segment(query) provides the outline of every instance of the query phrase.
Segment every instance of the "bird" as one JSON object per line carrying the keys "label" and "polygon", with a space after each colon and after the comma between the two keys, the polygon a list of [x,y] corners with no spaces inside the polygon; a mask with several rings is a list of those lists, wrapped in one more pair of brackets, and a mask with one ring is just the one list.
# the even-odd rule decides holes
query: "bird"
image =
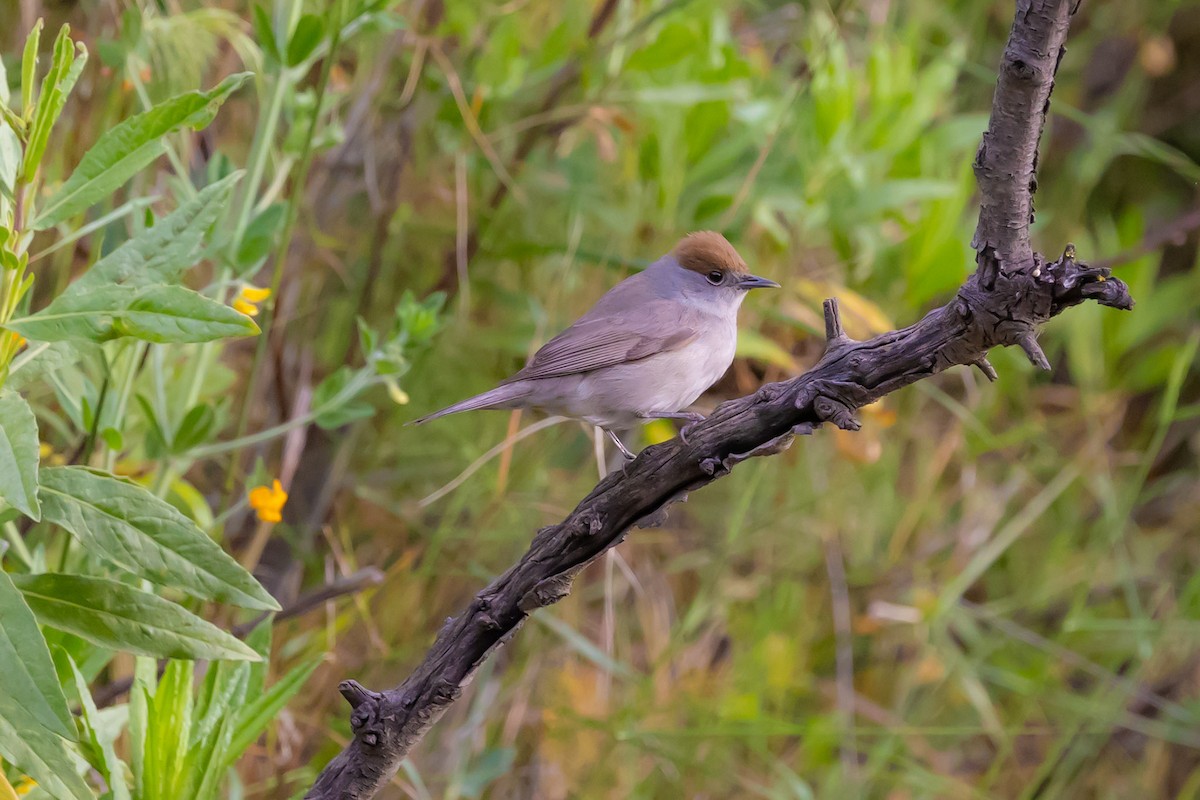
{"label": "bird", "polygon": [[418,425],[455,413],[484,409],[532,409],[579,420],[601,428],[627,460],[635,457],[616,433],[655,418],[697,422],[703,415],[687,410],[701,394],[722,377],[734,359],[737,337],[737,312],[750,289],[780,287],[777,282],[751,274],[745,262],[723,234],[701,230],[683,237],[669,253],[613,287],[573,324],[542,346],[523,369],[491,389],[410,422]]}

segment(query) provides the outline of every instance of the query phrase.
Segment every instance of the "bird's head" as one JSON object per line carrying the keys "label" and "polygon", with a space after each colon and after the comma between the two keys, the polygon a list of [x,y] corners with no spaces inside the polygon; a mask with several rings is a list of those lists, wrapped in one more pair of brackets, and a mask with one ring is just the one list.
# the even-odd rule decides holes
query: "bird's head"
{"label": "bird's head", "polygon": [[712,231],[699,231],[685,236],[665,259],[660,262],[669,281],[694,302],[713,302],[734,307],[739,306],[747,291],[756,288],[779,288],[779,283],[751,274],[744,260],[724,236]]}

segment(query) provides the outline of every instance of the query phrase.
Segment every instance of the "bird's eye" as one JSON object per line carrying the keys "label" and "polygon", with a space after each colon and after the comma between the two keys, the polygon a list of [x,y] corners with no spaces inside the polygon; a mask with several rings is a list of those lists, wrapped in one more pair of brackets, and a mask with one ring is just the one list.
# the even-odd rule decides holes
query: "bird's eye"
{"label": "bird's eye", "polygon": [[713,285],[718,285],[722,283],[725,276],[723,272],[719,270],[713,270],[707,274],[707,280]]}

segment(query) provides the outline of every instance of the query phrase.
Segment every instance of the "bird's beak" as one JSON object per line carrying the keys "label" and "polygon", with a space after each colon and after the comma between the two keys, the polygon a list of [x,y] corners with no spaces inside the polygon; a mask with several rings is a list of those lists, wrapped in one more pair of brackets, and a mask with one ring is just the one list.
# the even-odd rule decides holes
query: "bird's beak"
{"label": "bird's beak", "polygon": [[739,289],[748,290],[758,288],[780,288],[780,284],[774,281],[753,275],[749,275],[739,280],[737,285]]}

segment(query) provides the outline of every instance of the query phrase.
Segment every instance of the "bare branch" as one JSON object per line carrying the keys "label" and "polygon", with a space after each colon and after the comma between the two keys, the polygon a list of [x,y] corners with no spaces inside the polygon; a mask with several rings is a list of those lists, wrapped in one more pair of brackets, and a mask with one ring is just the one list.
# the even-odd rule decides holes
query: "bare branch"
{"label": "bare branch", "polygon": [[424,660],[400,687],[375,693],[347,680],[340,689],[352,706],[353,741],[324,770],[306,797],[320,800],[370,798],[396,771],[401,760],[467,686],[476,668],[517,631],[531,612],[566,597],[575,576],[596,557],[621,542],[631,527],[661,524],[669,505],[722,476],[746,458],[776,454],[826,422],[857,431],[856,409],[889,393],[956,365],[975,365],[990,379],[997,377],[985,354],[993,346],[1020,345],[1036,365],[1049,367],[1035,337],[1042,324],[1065,309],[1089,299],[1124,310],[1133,307],[1127,286],[1104,271],[1076,262],[1073,246],[1051,264],[1032,251],[1029,239],[1037,148],[1074,0],[1020,0],[1002,64],[989,127],[975,164],[983,200],[975,240],[978,268],[949,305],[934,310],[912,326],[857,343],[843,332],[835,301],[825,303],[827,350],[813,369],[794,380],[764,386],[755,394],[721,404],[710,417],[688,429],[686,437],[647,448],[636,460],[602,480],[563,522],[539,530],[522,559],[480,592],[464,612],[446,622]]}

